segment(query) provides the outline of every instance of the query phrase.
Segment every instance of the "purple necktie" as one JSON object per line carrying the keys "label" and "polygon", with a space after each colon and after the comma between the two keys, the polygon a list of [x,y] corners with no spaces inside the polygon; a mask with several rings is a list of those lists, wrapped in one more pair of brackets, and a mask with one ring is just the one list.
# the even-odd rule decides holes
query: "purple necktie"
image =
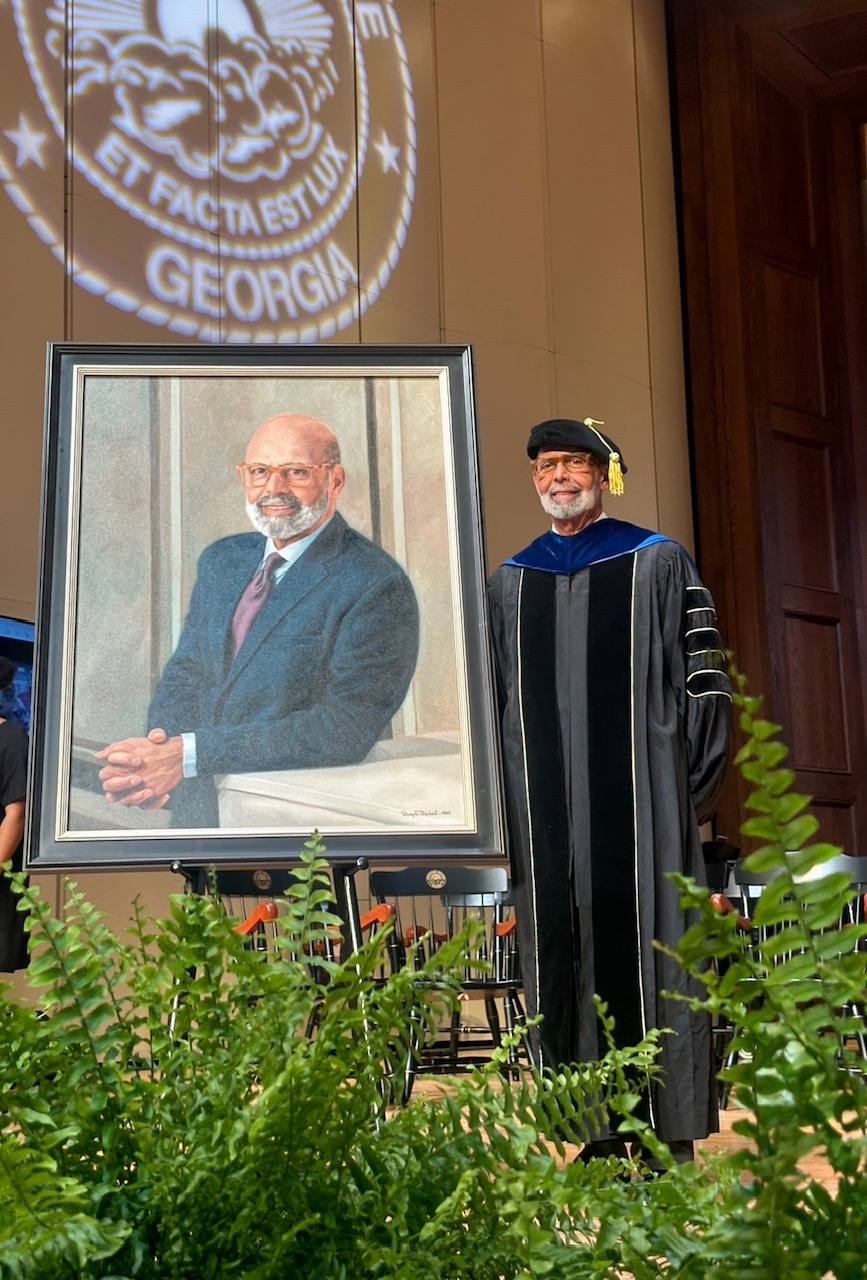
{"label": "purple necktie", "polygon": [[276,551],[268,556],[264,563],[256,572],[243,591],[234,612],[231,625],[233,645],[232,655],[236,656],[256,617],[271,594],[274,584],[274,572],[277,566],[283,562],[283,557]]}

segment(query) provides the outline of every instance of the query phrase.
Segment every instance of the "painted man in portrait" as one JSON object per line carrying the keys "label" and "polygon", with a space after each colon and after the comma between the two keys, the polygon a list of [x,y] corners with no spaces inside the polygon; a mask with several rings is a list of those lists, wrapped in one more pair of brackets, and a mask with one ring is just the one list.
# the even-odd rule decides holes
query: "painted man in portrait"
{"label": "painted man in portrait", "polygon": [[206,547],[200,558],[189,609],[177,646],[162,672],[149,706],[146,735],[115,741],[96,753],[106,801],[149,809],[170,808],[172,828],[205,828],[219,826],[215,777],[228,773],[323,768],[359,763],[384,733],[407,693],[418,658],[419,618],[415,592],[403,568],[383,550],[347,524],[337,509],[346,480],[338,441],[327,424],[300,414],[279,414],[258,425],[237,470],[246,494],[246,511],[256,531],[224,537]]}

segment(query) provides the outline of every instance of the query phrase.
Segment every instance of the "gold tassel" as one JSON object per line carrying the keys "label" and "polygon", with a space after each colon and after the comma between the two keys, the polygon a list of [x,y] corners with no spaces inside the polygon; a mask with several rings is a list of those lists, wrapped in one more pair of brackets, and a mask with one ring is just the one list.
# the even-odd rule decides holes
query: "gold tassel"
{"label": "gold tassel", "polygon": [[609,456],[609,469],[608,473],[609,487],[609,492],[614,496],[622,496],[624,489],[623,479],[619,453],[613,451]]}
{"label": "gold tassel", "polygon": [[602,426],[604,422],[590,418],[585,418],[583,422],[600,440],[604,446],[609,451],[608,458],[608,472],[609,492],[614,496],[621,496],[624,491],[624,485],[619,453],[610,449],[609,444],[596,428]]}

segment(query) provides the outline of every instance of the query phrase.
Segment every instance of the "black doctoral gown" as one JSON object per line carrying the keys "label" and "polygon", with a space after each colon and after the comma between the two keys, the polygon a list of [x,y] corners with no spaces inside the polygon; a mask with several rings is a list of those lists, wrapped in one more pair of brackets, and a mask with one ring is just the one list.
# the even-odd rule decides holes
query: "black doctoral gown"
{"label": "black doctoral gown", "polygon": [[615,1018],[618,1044],[635,1043],[652,1025],[673,1030],[661,1040],[662,1081],[648,1092],[646,1118],[666,1141],[704,1137],[717,1126],[710,1019],[661,994],[691,987],[677,964],[651,946],[654,939],[673,946],[688,924],[666,872],[681,871],[703,881],[704,867],[698,825],[712,814],[727,759],[731,695],[713,603],[686,551],[674,541],[617,520],[603,519],[571,538],[550,532],[493,572],[488,597],[500,706],[507,810],[520,947],[528,1011],[544,1015],[533,1047],[541,1066],[597,1059],[603,1052],[591,997],[598,992]]}

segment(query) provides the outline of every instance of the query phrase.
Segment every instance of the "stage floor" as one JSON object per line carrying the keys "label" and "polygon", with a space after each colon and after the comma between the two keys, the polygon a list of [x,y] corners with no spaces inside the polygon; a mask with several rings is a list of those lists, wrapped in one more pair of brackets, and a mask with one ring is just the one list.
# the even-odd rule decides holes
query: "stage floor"
{"label": "stage floor", "polygon": [[[699,1160],[703,1151],[710,1153],[741,1148],[748,1145],[748,1140],[735,1132],[733,1127],[739,1118],[745,1116],[746,1112],[735,1106],[731,1105],[720,1112],[720,1131],[696,1143]],[[836,1178],[827,1163],[819,1154],[811,1154],[802,1158],[800,1165],[805,1174],[818,1181],[833,1191],[836,1186]],[[434,1076],[421,1076],[416,1081],[415,1090],[420,1093],[427,1092],[435,1093],[442,1089],[442,1083]],[[565,1143],[565,1162],[571,1161],[578,1153],[580,1147]]]}

